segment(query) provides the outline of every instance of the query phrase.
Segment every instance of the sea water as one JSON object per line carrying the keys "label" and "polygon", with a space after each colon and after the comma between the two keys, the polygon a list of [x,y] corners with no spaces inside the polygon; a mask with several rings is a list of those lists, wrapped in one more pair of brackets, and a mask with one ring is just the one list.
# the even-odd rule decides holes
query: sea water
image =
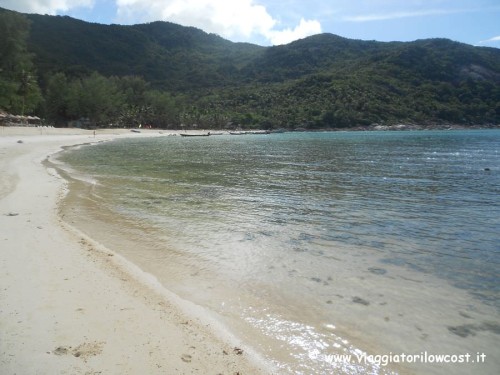
{"label": "sea water", "polygon": [[[69,166],[75,181],[63,208],[66,219],[156,277],[166,288],[212,312],[227,327],[275,365],[277,374],[373,374],[396,373],[439,374],[458,373],[495,374],[500,368],[500,276],[500,131],[496,130],[467,131],[289,133],[264,135],[226,135],[196,138],[169,137],[126,139],[84,147],[64,153],[60,159]],[[448,363],[438,363],[428,355],[448,355]]]}

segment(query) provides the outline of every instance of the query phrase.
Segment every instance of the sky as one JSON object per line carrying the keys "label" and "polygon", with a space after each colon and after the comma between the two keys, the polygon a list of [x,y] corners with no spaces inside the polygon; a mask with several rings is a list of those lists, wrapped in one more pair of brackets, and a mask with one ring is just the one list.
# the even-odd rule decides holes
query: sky
{"label": "sky", "polygon": [[353,39],[385,41],[410,41],[427,38],[445,38],[473,45],[500,48],[500,0],[0,0],[0,7],[26,13],[57,15],[66,15],[89,22],[128,25],[163,20],[186,26],[193,26],[210,33],[214,33],[234,42],[247,42],[265,46],[285,44],[314,34],[331,33]]}

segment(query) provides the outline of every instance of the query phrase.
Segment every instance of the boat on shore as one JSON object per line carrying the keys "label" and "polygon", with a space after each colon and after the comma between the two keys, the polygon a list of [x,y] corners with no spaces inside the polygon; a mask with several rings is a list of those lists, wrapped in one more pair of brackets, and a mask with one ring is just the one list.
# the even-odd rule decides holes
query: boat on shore
{"label": "boat on shore", "polygon": [[207,134],[193,134],[181,133],[180,136],[185,137],[204,137],[209,136],[211,135],[209,131]]}
{"label": "boat on shore", "polygon": [[249,135],[247,134],[253,135],[270,134],[270,131],[265,130],[263,131],[243,131],[231,132],[228,134],[233,135]]}

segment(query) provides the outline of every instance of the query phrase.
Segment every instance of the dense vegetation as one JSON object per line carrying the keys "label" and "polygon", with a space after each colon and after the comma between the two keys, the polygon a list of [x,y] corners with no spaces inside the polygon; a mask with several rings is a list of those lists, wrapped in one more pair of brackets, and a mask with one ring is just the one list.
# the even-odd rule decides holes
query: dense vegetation
{"label": "dense vegetation", "polygon": [[22,114],[33,112],[37,107],[41,99],[40,91],[37,83],[31,56],[27,49],[25,41],[29,34],[29,24],[28,20],[15,14],[10,13],[0,13],[0,109],[7,109],[14,112]]}
{"label": "dense vegetation", "polygon": [[15,113],[36,114],[60,126],[85,117],[85,126],[134,126],[148,124],[159,127],[197,126],[206,128],[241,127],[254,128],[344,128],[395,123],[483,125],[500,125],[500,49],[475,47],[443,39],[421,40],[409,43],[350,40],[329,34],[317,35],[282,46],[264,47],[242,43],[232,43],[216,35],[166,22],[128,26],[92,24],[66,17],[25,15],[0,9],[0,108]]}

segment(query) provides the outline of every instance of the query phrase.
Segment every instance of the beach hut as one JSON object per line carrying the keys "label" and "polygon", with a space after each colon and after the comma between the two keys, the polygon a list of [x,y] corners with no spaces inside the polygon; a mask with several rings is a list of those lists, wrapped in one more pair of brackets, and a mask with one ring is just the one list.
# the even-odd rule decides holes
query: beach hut
{"label": "beach hut", "polygon": [[34,126],[39,125],[41,120],[38,116],[26,116],[27,121],[29,125]]}
{"label": "beach hut", "polygon": [[5,126],[36,126],[40,124],[41,120],[38,116],[26,116],[16,115],[10,114],[6,112],[0,111],[0,125]]}

